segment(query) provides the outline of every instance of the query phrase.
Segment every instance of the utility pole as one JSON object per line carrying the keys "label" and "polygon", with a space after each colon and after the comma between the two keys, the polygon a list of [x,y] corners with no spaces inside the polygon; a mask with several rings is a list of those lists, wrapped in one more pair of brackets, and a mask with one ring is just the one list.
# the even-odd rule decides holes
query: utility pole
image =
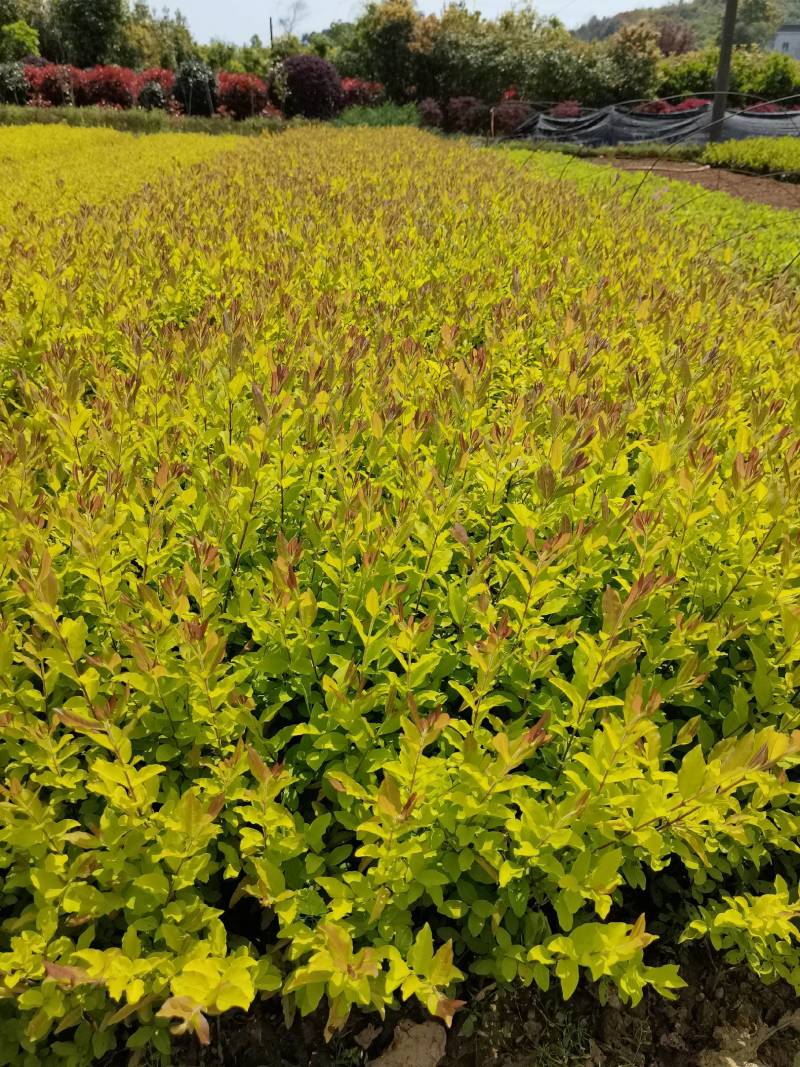
{"label": "utility pole", "polygon": [[274,42],[273,39],[273,20],[271,16],[269,18],[269,27],[270,45],[271,50]]}
{"label": "utility pole", "polygon": [[712,107],[711,125],[709,131],[709,141],[721,141],[723,130],[723,123],[730,83],[730,73],[738,0],[726,0],[726,4],[721,37],[719,62],[715,85],[715,94]]}

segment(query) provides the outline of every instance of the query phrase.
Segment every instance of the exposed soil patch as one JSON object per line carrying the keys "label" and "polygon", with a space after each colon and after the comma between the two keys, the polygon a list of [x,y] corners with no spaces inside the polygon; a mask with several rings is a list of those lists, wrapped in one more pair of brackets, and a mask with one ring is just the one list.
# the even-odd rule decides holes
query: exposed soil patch
{"label": "exposed soil patch", "polygon": [[187,1039],[176,1050],[175,1064],[183,1067],[367,1067],[372,1064],[411,1067],[793,1067],[800,1062],[800,1000],[785,983],[767,987],[743,967],[720,966],[709,954],[698,952],[684,964],[683,973],[689,984],[674,1003],[649,995],[635,1009],[622,1005],[612,991],[602,1005],[596,987],[582,985],[566,1005],[556,989],[545,995],[535,990],[486,988],[466,994],[467,1006],[459,1012],[449,1033],[414,1005],[381,1018],[353,1013],[343,1032],[326,1045],[323,1038],[324,1012],[286,1026],[277,1000],[257,1003],[247,1015],[232,1012],[212,1022],[211,1045],[204,1049]]}
{"label": "exposed soil patch", "polygon": [[650,157],[633,159],[597,157],[591,161],[613,166],[617,169],[627,171],[650,172],[655,177],[686,181],[713,191],[722,191],[749,201],[765,204],[777,208],[796,211],[800,210],[800,185],[769,178],[739,173],[702,164]]}

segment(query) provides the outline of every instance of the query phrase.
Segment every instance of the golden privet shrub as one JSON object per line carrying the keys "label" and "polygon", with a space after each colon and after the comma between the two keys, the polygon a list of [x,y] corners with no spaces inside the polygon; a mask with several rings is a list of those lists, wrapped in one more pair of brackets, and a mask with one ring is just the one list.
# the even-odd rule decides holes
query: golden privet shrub
{"label": "golden privet shrub", "polygon": [[32,214],[7,231],[0,317],[0,868],[0,1063],[82,1065],[127,1042],[134,1061],[169,1056],[170,1032],[209,1041],[209,1017],[277,995],[289,1014],[326,1004],[330,1034],[355,1006],[376,1010],[413,996],[448,1023],[477,980],[559,985],[568,998],[582,974],[636,1002],[647,985],[668,996],[681,985],[673,947],[679,936],[708,937],[721,950],[800,986],[796,940],[800,641],[798,542],[798,326],[791,287],[698,245],[697,230],[651,198],[542,177],[540,167],[407,130],[340,132],[306,127],[152,179],[137,194],[78,211],[69,229]]}
{"label": "golden privet shrub", "polygon": [[[774,174],[779,173],[796,180],[800,174],[800,141],[794,136],[776,138],[767,136],[750,138],[709,145],[703,156],[704,160],[712,164]],[[797,124],[800,131],[800,115],[797,115]]]}
{"label": "golden privet shrub", "polygon": [[[54,217],[89,204],[100,205],[128,196],[148,181],[164,172],[207,161],[235,146],[238,138],[226,135],[216,138],[194,134],[186,135],[186,144],[172,134],[158,134],[142,137],[107,129],[86,129],[55,125],[44,127],[34,126],[0,128],[0,225],[18,237],[27,234],[28,214],[37,220]],[[71,223],[63,222],[63,231],[68,233]]]}

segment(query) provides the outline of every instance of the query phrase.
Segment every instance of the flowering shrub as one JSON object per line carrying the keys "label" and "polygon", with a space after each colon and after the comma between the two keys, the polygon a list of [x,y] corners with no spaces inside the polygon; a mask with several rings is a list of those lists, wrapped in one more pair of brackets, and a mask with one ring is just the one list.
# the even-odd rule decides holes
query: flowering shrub
{"label": "flowering shrub", "polygon": [[198,60],[192,59],[182,63],[177,73],[173,89],[173,95],[185,113],[189,115],[211,116],[218,106],[218,86],[216,77],[210,68]]}
{"label": "flowering shrub", "polygon": [[342,78],[341,83],[343,95],[344,107],[357,106],[367,107],[376,106],[384,100],[384,88],[381,83],[373,81],[367,81],[357,78]]}
{"label": "flowering shrub", "polygon": [[76,103],[77,92],[82,73],[79,69],[66,65],[48,64],[44,66],[25,65],[24,69],[25,77],[29,87],[29,96],[51,106],[72,105]]}
{"label": "flowering shrub", "polygon": [[243,119],[263,112],[268,103],[267,86],[261,78],[251,74],[241,74],[219,73],[218,78],[218,92],[219,106],[235,119]]}
{"label": "flowering shrub", "polygon": [[25,75],[23,65],[18,62],[0,63],[0,103],[7,104],[24,104],[27,100],[29,88]]}
{"label": "flowering shrub", "polygon": [[161,110],[166,108],[168,98],[165,93],[161,83],[156,79],[147,81],[140,82],[137,93],[137,106],[149,111],[154,110]]}
{"label": "flowering shrub", "polygon": [[287,117],[302,116],[312,119],[330,119],[341,111],[344,105],[344,97],[340,78],[335,66],[320,57],[312,55],[295,55],[284,60],[274,74],[271,83],[271,91],[274,102],[280,106]]}

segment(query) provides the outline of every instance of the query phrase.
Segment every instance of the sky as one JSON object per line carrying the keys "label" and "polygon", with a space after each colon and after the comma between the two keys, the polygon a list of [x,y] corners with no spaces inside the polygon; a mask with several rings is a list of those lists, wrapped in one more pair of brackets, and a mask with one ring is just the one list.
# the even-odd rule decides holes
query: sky
{"label": "sky", "polygon": [[[174,0],[169,4],[173,9],[177,7],[185,16],[196,39],[204,43],[214,37],[242,44],[256,33],[266,41],[269,35],[269,16],[273,18],[276,35],[279,20],[288,14],[293,0]],[[577,26],[593,15],[607,15],[636,6],[647,6],[647,0],[541,0],[533,6],[543,15],[555,15],[571,28]],[[363,0],[306,0],[307,13],[294,29],[301,33],[321,29],[336,20],[347,21],[357,16],[363,6]],[[480,3],[468,0],[468,7],[477,7],[488,18],[512,6],[511,0],[484,0]],[[439,10],[443,5],[432,0],[418,0],[419,9],[428,12]]]}

